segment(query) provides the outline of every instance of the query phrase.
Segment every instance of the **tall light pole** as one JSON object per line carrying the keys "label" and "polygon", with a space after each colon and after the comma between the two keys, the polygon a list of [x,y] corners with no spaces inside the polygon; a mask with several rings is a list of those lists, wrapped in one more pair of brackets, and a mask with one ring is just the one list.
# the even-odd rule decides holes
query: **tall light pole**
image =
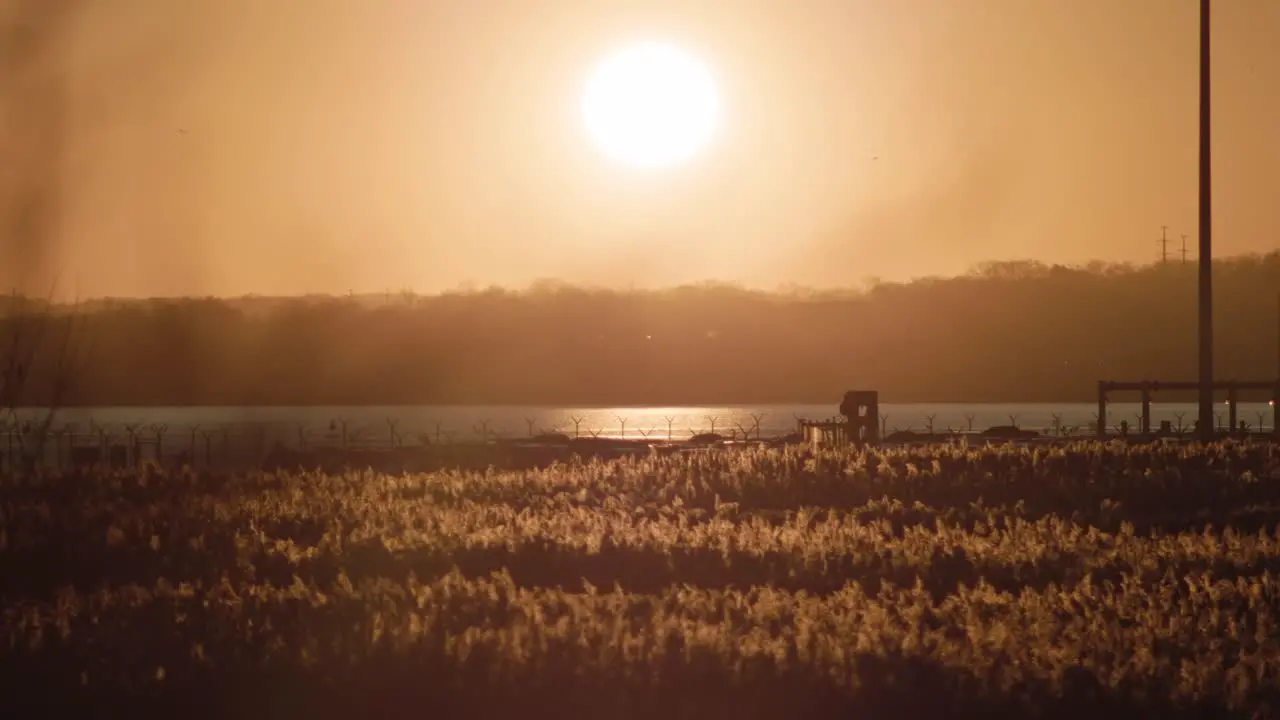
{"label": "tall light pole", "polygon": [[1200,0],[1199,103],[1199,306],[1198,340],[1199,344],[1199,438],[1207,442],[1214,438],[1213,386],[1212,277],[1211,147],[1210,38],[1210,0]]}

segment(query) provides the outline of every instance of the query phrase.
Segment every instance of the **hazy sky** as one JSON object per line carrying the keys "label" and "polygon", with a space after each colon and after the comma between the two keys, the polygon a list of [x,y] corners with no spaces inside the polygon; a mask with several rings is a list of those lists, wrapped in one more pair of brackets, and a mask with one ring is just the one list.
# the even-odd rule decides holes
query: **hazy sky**
{"label": "hazy sky", "polygon": [[[718,278],[763,286],[857,284],[866,278],[953,274],[989,259],[1150,261],[1158,256],[1160,225],[1169,225],[1175,252],[1185,232],[1194,253],[1196,217],[1197,2],[1193,0],[77,0],[34,0],[71,7],[47,55],[63,65],[28,76],[23,92],[57,96],[56,153],[56,219],[42,240],[5,239],[8,254],[21,241],[82,296],[325,292],[446,289],[465,283],[524,285],[537,278],[640,287]],[[1280,0],[1222,0],[1215,7],[1215,242],[1221,254],[1280,248],[1280,223],[1274,211],[1280,146]],[[724,126],[712,145],[689,164],[662,172],[637,172],[614,164],[592,148],[580,116],[580,93],[595,61],[629,40],[657,38],[677,43],[709,63],[724,97]],[[20,181],[12,165],[0,162],[10,192]],[[22,118],[11,91],[5,116]],[[7,148],[36,147],[10,133]]]}

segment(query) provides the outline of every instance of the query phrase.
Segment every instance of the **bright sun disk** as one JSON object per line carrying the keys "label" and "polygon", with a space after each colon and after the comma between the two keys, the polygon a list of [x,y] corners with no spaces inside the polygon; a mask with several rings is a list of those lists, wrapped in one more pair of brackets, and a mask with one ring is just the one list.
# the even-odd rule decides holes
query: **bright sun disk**
{"label": "bright sun disk", "polygon": [[658,43],[644,43],[628,47],[607,58],[598,66],[588,82],[583,97],[584,122],[593,141],[604,154],[621,163],[639,168],[661,168],[678,164],[689,159],[710,141],[720,122],[720,103],[715,81],[710,72],[700,61],[670,45]]}

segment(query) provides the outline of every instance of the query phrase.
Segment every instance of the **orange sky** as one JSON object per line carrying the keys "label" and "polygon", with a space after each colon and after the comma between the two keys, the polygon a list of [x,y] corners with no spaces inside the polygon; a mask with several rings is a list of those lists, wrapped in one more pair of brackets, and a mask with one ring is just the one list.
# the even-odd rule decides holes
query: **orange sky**
{"label": "orange sky", "polygon": [[[42,264],[82,296],[441,290],[465,283],[521,286],[541,277],[626,287],[718,279],[760,286],[857,284],[866,279],[959,273],[987,259],[1035,258],[1051,262],[1150,261],[1158,257],[1160,225],[1196,244],[1196,0],[450,0],[90,0],[70,24],[57,54],[66,61],[66,138],[57,187],[61,211]],[[1280,222],[1273,211],[1280,157],[1280,0],[1235,0],[1215,6],[1215,243],[1221,255],[1280,248]],[[591,147],[579,116],[579,93],[594,62],[629,39],[668,39],[703,57],[719,79],[725,105],[723,133],[690,165],[642,174],[613,165]]]}

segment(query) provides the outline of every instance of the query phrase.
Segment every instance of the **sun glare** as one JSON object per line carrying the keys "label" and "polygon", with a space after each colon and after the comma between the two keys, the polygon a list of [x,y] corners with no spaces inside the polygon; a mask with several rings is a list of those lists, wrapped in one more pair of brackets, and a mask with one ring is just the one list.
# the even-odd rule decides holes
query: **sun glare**
{"label": "sun glare", "polygon": [[720,123],[720,102],[715,82],[709,70],[697,59],[673,46],[659,43],[645,43],[628,47],[607,58],[598,66],[588,82],[583,97],[584,121],[591,138],[603,153],[618,162],[638,168],[660,168],[673,166],[689,159],[708,143]]}

